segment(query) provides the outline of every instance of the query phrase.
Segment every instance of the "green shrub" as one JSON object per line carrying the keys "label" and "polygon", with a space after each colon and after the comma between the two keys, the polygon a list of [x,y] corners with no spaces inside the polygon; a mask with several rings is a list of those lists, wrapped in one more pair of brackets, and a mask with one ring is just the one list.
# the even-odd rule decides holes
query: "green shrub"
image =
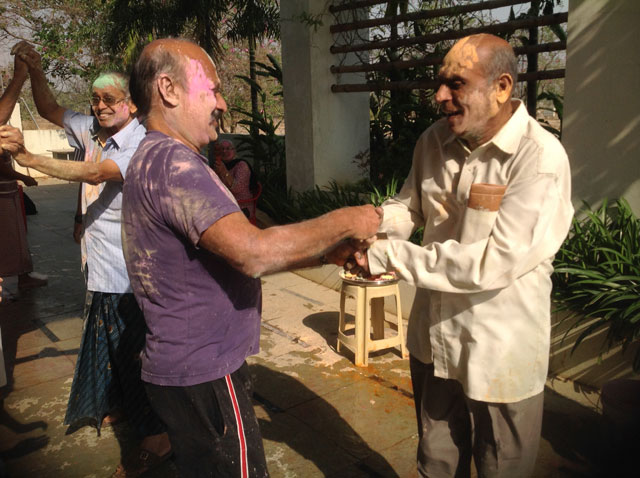
{"label": "green shrub", "polygon": [[[555,259],[555,271],[552,277],[554,286],[553,297],[558,311],[568,311],[569,315],[566,320],[572,320],[571,330],[587,322],[594,321],[580,333],[573,348],[575,350],[586,337],[599,330],[606,329],[606,339],[603,352],[620,343],[624,350],[640,337],[640,223],[625,199],[619,199],[613,205],[606,201],[595,211],[585,204],[584,219],[574,218],[572,228]],[[633,368],[636,373],[640,373],[640,348],[633,358]]]}

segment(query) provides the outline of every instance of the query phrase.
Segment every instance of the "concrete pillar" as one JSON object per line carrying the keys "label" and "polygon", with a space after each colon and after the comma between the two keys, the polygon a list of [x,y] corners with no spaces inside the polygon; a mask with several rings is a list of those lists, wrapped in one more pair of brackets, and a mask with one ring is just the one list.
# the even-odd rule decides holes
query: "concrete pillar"
{"label": "concrete pillar", "polygon": [[8,124],[22,131],[22,124],[20,106],[20,102],[18,101],[14,107],[12,113],[8,122]]}
{"label": "concrete pillar", "polygon": [[[339,63],[340,59],[328,51],[335,40],[329,29],[334,20],[333,15],[327,11],[331,1],[311,0],[288,0],[281,3],[281,32],[286,142],[287,182],[294,190],[301,191],[310,189],[317,185],[326,185],[331,179],[341,183],[358,181],[364,173],[354,163],[355,156],[369,149],[369,93],[332,93],[330,87],[339,80],[330,71],[331,65]],[[322,25],[314,26],[304,23],[303,17],[321,19]],[[342,82],[353,82],[353,76],[342,75]],[[360,76],[356,82],[364,82],[364,77]]]}
{"label": "concrete pillar", "polygon": [[604,198],[616,198],[624,196],[630,203],[636,213],[640,212],[640,113],[640,44],[637,40],[640,17],[640,0],[569,0],[569,10],[563,134],[562,140],[571,161],[573,180],[573,198],[578,205],[583,199],[594,205]]}

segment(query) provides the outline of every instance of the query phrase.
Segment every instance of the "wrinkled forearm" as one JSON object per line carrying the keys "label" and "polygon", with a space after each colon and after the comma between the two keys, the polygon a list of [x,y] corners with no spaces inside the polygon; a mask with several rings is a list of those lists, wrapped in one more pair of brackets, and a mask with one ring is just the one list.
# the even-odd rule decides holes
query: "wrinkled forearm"
{"label": "wrinkled forearm", "polygon": [[[200,245],[223,257],[235,268],[252,277],[257,277],[274,272],[315,265],[319,265],[321,256],[343,239],[362,234],[354,226],[357,222],[357,215],[363,212],[358,208],[343,208],[328,213],[315,219],[294,224],[273,227],[263,230],[253,227],[242,228],[241,223],[232,223],[237,219],[228,216],[230,222],[224,225],[220,223],[221,229],[234,230],[238,232],[225,239],[219,233],[220,229],[214,230],[209,236],[209,231],[204,233]],[[247,222],[243,217],[236,220]],[[220,222],[225,221],[224,217]]]}
{"label": "wrinkled forearm", "polygon": [[49,121],[63,128],[62,120],[64,109],[57,102],[49,86],[42,69],[30,69],[32,92],[34,101],[39,114]]}
{"label": "wrinkled forearm", "polygon": [[13,155],[19,163],[25,167],[33,168],[47,175],[60,179],[77,182],[85,182],[91,184],[99,184],[105,180],[102,176],[99,165],[97,163],[62,160],[55,159],[33,154],[28,152]]}

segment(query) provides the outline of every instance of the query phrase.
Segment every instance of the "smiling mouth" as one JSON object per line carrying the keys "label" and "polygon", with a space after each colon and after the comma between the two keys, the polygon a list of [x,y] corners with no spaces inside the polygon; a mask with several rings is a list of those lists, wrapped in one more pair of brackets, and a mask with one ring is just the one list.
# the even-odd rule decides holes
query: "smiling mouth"
{"label": "smiling mouth", "polygon": [[463,114],[462,113],[462,111],[456,111],[452,112],[444,112],[444,115],[448,118],[459,115]]}

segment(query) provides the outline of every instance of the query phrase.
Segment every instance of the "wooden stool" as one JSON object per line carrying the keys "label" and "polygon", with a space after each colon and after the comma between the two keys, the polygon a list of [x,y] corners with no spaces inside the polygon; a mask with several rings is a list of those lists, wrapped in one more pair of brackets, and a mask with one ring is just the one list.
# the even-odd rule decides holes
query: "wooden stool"
{"label": "wooden stool", "polygon": [[[336,350],[339,352],[342,344],[355,353],[355,366],[367,366],[369,352],[383,349],[400,345],[403,359],[407,357],[403,328],[400,296],[397,282],[382,285],[364,283],[360,284],[349,283],[343,280],[341,289],[339,327]],[[384,301],[385,296],[394,296],[396,301],[397,325],[385,319]],[[345,304],[347,296],[356,299],[355,326],[347,328],[345,317]],[[394,337],[384,338],[385,321],[398,331]],[[346,335],[346,331],[355,329],[353,335]]]}

